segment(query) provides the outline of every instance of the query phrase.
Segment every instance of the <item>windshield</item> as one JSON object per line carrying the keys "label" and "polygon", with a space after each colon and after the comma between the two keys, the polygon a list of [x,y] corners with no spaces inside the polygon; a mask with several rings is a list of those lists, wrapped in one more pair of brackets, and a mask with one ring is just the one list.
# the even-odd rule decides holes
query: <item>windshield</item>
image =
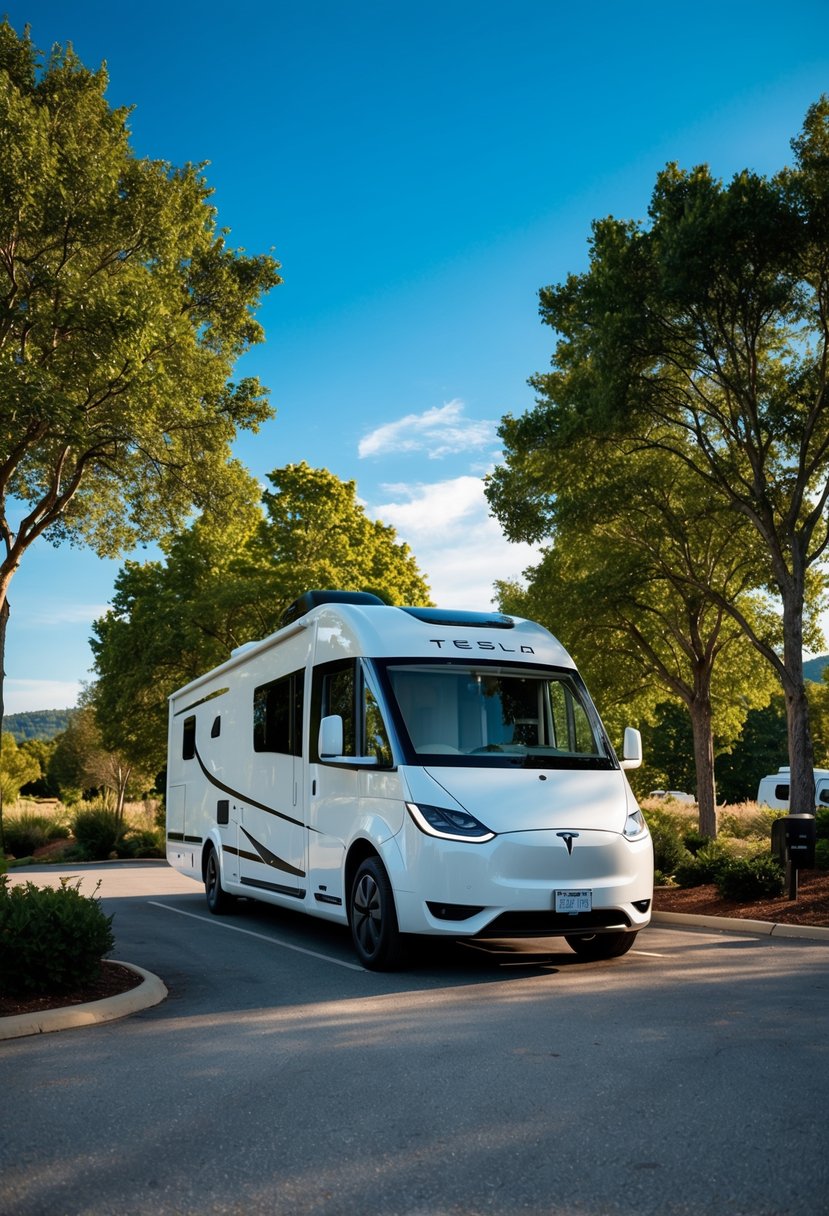
{"label": "windshield", "polygon": [[451,663],[422,665],[391,662],[384,667],[406,743],[420,762],[457,764],[459,756],[468,762],[522,763],[547,767],[615,767],[614,762],[598,718],[579,679],[574,672]]}

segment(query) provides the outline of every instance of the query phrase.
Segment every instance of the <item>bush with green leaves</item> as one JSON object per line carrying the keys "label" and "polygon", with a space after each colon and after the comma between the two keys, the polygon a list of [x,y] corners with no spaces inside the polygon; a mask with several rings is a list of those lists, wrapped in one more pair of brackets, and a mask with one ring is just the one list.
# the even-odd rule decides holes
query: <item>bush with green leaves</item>
{"label": "bush with green leaves", "polygon": [[829,839],[817,839],[815,847],[815,868],[821,870],[829,870]]}
{"label": "bush with green leaves", "polygon": [[32,883],[11,885],[7,875],[0,875],[0,991],[9,996],[27,996],[71,991],[93,981],[99,973],[101,960],[113,948],[112,917],[105,916],[98,897],[81,895],[79,883],[63,877],[58,888],[39,887]]}
{"label": "bush with green leaves", "polygon": [[692,856],[696,856],[699,851],[711,843],[711,838],[703,834],[697,829],[692,829],[685,832],[683,836],[683,843],[685,848]]}
{"label": "bush with green leaves", "polygon": [[79,851],[83,857],[89,860],[103,860],[118,854],[125,829],[125,825],[115,812],[103,804],[84,803],[74,812],[72,820],[72,832],[77,842]]}
{"label": "bush with green leaves", "polygon": [[32,855],[36,850],[58,839],[66,839],[69,835],[69,827],[65,822],[46,815],[25,812],[20,814],[6,817],[3,826],[5,846],[8,853],[17,858]]}
{"label": "bush with green leaves", "polygon": [[125,832],[118,845],[118,853],[121,858],[162,858],[166,856],[166,852],[164,834],[157,829],[129,828]]}
{"label": "bush with green leaves", "polygon": [[677,866],[674,876],[678,887],[687,888],[716,882],[720,874],[733,858],[728,847],[723,841],[711,841],[699,849],[695,856],[689,856]]}
{"label": "bush with green leaves", "polygon": [[671,876],[687,854],[682,837],[683,827],[676,817],[665,811],[644,808],[643,812],[651,835],[654,851],[654,869],[665,876]]}
{"label": "bush with green leaves", "polygon": [[785,883],[784,871],[778,860],[769,854],[763,853],[750,858],[733,858],[724,865],[715,881],[719,894],[725,899],[744,902],[760,899],[774,898],[783,894]]}

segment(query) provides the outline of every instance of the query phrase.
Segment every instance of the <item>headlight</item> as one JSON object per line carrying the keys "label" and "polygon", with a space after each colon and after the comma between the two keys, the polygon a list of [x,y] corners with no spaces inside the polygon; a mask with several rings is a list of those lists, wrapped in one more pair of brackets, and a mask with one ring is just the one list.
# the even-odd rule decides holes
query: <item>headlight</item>
{"label": "headlight", "polygon": [[647,833],[647,824],[641,811],[638,807],[628,813],[624,829],[624,836],[627,838],[635,838]]}
{"label": "headlight", "polygon": [[480,843],[486,842],[494,838],[495,834],[473,816],[462,810],[453,810],[425,804],[406,803],[407,809],[420,830],[429,835],[447,839]]}

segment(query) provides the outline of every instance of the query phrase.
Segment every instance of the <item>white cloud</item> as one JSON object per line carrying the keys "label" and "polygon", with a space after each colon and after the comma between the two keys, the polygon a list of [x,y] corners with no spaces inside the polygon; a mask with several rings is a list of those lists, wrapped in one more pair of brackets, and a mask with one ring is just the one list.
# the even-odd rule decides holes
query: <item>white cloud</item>
{"label": "white cloud", "polygon": [[39,628],[66,625],[91,625],[92,621],[104,616],[109,609],[109,604],[71,603],[57,601],[45,604],[34,611],[15,617],[14,628]]}
{"label": "white cloud", "polygon": [[496,424],[489,421],[471,420],[464,417],[465,404],[456,398],[440,407],[433,407],[420,414],[409,414],[398,420],[381,426],[361,438],[358,448],[360,458],[406,453],[426,453],[429,459],[438,459],[463,452],[483,450],[497,442]]}
{"label": "white cloud", "polygon": [[368,509],[372,515],[395,528],[399,538],[409,544],[421,570],[430,585],[433,600],[441,607],[486,610],[493,606],[493,582],[520,577],[526,568],[539,560],[538,550],[527,544],[512,544],[505,538],[497,521],[490,516],[482,480],[469,475],[436,483],[386,486],[385,490],[393,496],[390,500]]}
{"label": "white cloud", "polygon": [[75,706],[82,687],[81,682],[29,679],[6,679],[4,683],[4,714],[10,714],[37,710],[70,708]]}

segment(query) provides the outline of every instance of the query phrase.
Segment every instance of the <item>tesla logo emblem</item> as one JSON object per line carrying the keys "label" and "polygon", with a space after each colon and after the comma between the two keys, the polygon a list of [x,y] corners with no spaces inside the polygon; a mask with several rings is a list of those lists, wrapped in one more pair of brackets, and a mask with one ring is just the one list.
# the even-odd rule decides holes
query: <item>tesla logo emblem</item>
{"label": "tesla logo emblem", "polygon": [[579,836],[579,832],[559,832],[555,834],[563,840],[567,848],[568,854],[572,854],[573,845],[573,841]]}

